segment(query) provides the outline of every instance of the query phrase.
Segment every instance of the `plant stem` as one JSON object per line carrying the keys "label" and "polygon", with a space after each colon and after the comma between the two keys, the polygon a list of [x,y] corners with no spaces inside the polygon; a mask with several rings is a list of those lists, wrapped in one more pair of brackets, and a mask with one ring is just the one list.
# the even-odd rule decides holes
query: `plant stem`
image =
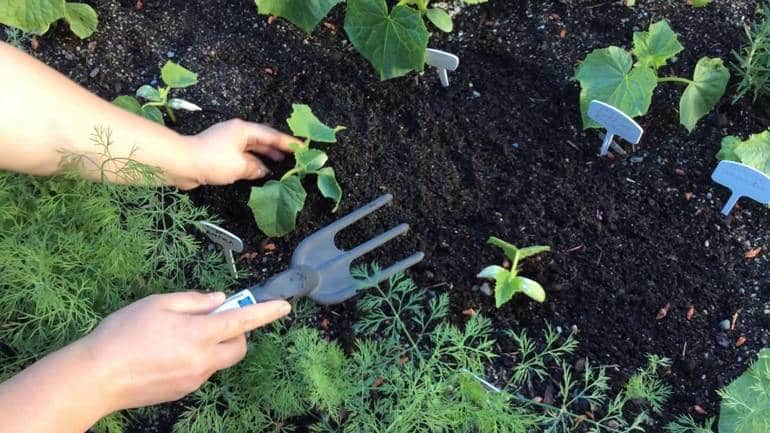
{"label": "plant stem", "polygon": [[658,83],[669,82],[676,82],[683,83],[688,85],[694,83],[693,81],[688,79],[675,76],[670,76],[666,77],[661,77],[657,79]]}

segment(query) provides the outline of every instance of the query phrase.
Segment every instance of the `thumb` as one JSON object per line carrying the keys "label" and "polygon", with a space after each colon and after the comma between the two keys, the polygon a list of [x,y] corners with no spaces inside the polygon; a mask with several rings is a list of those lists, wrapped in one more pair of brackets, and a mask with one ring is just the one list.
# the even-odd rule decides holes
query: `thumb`
{"label": "thumb", "polygon": [[183,292],[161,295],[164,308],[168,310],[182,313],[195,314],[207,314],[222,304],[226,300],[226,296],[223,292],[203,293],[190,291],[188,292]]}

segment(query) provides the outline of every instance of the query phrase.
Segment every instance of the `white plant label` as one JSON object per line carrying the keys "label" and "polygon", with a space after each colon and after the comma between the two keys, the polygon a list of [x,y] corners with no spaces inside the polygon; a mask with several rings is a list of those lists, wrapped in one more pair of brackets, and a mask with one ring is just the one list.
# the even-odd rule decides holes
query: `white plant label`
{"label": "white plant label", "polygon": [[209,314],[215,314],[223,312],[242,308],[247,306],[256,304],[256,301],[250,290],[245,289],[227,298],[223,304]]}
{"label": "white plant label", "polygon": [[748,197],[760,203],[766,205],[770,204],[770,177],[759,171],[749,166],[732,161],[721,161],[712,174],[712,180],[726,187],[731,190],[731,195],[722,210],[722,214],[727,216],[741,197]]}
{"label": "white plant label", "polygon": [[197,224],[198,228],[213,242],[221,246],[222,246],[226,260],[234,277],[237,277],[237,271],[233,255],[233,251],[237,252],[241,252],[244,247],[243,241],[237,236],[221,227],[205,221],[199,221]]}
{"label": "white plant label", "polygon": [[589,106],[587,113],[590,118],[598,123],[607,130],[600,151],[600,156],[606,156],[615,136],[616,135],[633,144],[637,144],[640,140],[644,130],[630,117],[620,110],[608,104],[596,100],[592,100]]}
{"label": "white plant label", "polygon": [[427,52],[426,63],[431,66],[437,68],[440,81],[443,87],[449,87],[449,82],[448,71],[455,71],[459,66],[459,57],[453,54],[439,50],[427,48]]}

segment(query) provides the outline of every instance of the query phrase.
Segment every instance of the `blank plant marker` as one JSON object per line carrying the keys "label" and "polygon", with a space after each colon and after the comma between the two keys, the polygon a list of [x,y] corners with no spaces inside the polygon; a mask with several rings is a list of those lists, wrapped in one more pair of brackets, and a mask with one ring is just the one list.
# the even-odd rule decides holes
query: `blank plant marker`
{"label": "blank plant marker", "polygon": [[439,77],[442,85],[445,88],[449,86],[449,82],[448,71],[455,71],[459,66],[459,57],[453,54],[439,50],[428,48],[426,62],[429,65],[437,68]]}
{"label": "blank plant marker", "polygon": [[606,156],[613,140],[616,135],[633,144],[637,144],[640,140],[644,130],[630,117],[620,110],[610,105],[600,101],[592,100],[589,106],[587,114],[593,120],[606,129],[606,133],[600,151],[600,156]]}
{"label": "blank plant marker", "polygon": [[241,252],[244,247],[243,241],[237,236],[221,227],[205,221],[201,221],[197,223],[198,228],[213,242],[221,246],[233,277],[237,277],[237,271],[233,255],[233,251],[237,252]]}
{"label": "blank plant marker", "polygon": [[727,216],[741,197],[748,197],[756,201],[765,205],[770,204],[770,177],[752,167],[732,161],[721,161],[712,174],[712,180],[726,187],[731,190],[731,195],[722,210],[722,214]]}

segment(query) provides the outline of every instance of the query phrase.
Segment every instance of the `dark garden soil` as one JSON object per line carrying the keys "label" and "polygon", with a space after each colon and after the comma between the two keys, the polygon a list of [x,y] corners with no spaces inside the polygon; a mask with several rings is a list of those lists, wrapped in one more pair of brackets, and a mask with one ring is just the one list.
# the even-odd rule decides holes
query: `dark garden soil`
{"label": "dark garden soil", "polygon": [[[78,41],[60,26],[42,39],[35,55],[107,99],[129,92],[157,77],[160,65],[169,57],[200,73],[200,84],[182,93],[205,108],[204,113],[182,114],[176,129],[191,134],[234,116],[275,125],[283,130],[293,102],[309,103],[323,121],[348,127],[327,150],[345,193],[341,215],[388,191],[396,197],[394,203],[342,237],[343,245],[353,245],[400,221],[412,224],[412,232],[375,257],[386,264],[418,248],[428,255],[410,274],[422,285],[451,294],[453,320],[461,324],[467,307],[491,317],[498,330],[527,328],[536,335],[546,322],[579,333],[579,354],[608,367],[618,385],[645,362],[645,353],[656,353],[676,360],[666,378],[675,392],[665,410],[668,416],[694,412],[696,404],[712,416],[718,413],[718,390],[741,372],[760,348],[768,345],[770,308],[766,251],[770,248],[768,210],[745,199],[726,221],[719,212],[729,193],[710,180],[721,137],[762,131],[769,124],[765,113],[745,99],[731,105],[730,96],[689,135],[678,123],[677,105],[681,88],[668,84],[658,87],[650,113],[639,121],[647,132],[629,158],[603,159],[596,157],[600,139],[595,131],[583,132],[579,116],[577,84],[570,79],[578,62],[592,49],[613,44],[630,47],[632,33],[663,17],[669,20],[686,49],[669,70],[689,77],[698,58],[706,56],[729,58],[745,41],[742,24],[753,17],[755,1],[717,0],[705,9],[694,9],[681,1],[639,1],[635,9],[622,6],[620,1],[540,1],[492,0],[488,5],[463,9],[452,35],[436,35],[430,45],[458,54],[462,60],[449,89],[442,89],[433,71],[380,83],[369,65],[346,41],[340,8],[309,37],[280,19],[269,24],[249,0],[147,1],[139,12],[133,0],[91,2],[100,14],[101,28],[89,41]],[[240,263],[254,272],[254,282],[285,266],[297,241],[336,218],[329,203],[313,192],[293,234],[274,241],[276,249],[268,252],[246,204],[252,181],[225,187],[204,187],[190,193],[197,203],[206,205],[223,218],[225,227],[243,236],[255,258]],[[519,245],[548,244],[554,252],[524,264],[524,273],[542,282],[549,296],[543,305],[521,297],[497,311],[492,298],[479,291],[475,274],[486,265],[502,262],[501,253],[484,242],[492,234]],[[330,319],[332,336],[348,341],[355,301],[322,310],[321,317]],[[495,372],[502,376],[514,360],[503,355]],[[734,330],[723,331],[718,323],[737,314]],[[763,252],[753,260],[743,257],[748,250],[761,247]],[[288,168],[288,163],[271,166],[276,177]],[[500,353],[513,349],[502,339]]]}

